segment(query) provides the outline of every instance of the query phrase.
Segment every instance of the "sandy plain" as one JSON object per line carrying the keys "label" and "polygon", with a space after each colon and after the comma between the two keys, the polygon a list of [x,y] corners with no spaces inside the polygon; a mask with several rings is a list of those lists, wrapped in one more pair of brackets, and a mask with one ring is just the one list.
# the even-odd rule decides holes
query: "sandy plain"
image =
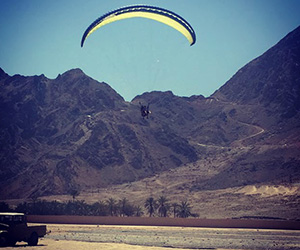
{"label": "sandy plain", "polygon": [[101,225],[47,224],[47,229],[52,231],[44,238],[40,239],[38,246],[34,247],[27,246],[24,242],[17,243],[16,248],[9,247],[4,249],[11,249],[22,248],[28,250],[46,249],[53,250],[61,250],[65,249],[72,250],[102,249],[107,250],[138,250],[142,249],[149,250],[162,250],[175,249],[179,250],[186,249],[208,249],[219,250],[223,249],[260,250],[293,250],[300,249],[300,230],[272,230],[250,229],[228,229],[206,228],[148,226],[119,226]]}

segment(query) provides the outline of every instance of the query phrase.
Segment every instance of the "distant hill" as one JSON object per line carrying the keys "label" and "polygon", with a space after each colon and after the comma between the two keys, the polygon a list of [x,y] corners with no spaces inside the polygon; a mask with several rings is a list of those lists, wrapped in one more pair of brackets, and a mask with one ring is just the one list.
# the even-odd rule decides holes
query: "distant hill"
{"label": "distant hill", "polygon": [[[44,197],[51,195],[69,195],[74,188],[84,194],[97,190],[101,194],[121,195],[110,191],[122,189],[123,194],[130,195],[134,188],[139,190],[141,196],[163,192],[173,197],[184,197],[188,194],[196,200],[205,192],[214,192],[220,194],[221,190],[232,190],[236,199],[238,190],[251,186],[273,185],[296,186],[300,180],[300,26],[265,53],[242,68],[225,84],[211,96],[207,98],[202,96],[180,97],[174,95],[171,91],[163,92],[155,91],[135,97],[131,102],[127,102],[107,84],[98,82],[87,76],[79,69],[73,69],[51,80],[43,76],[9,76],[0,68],[0,142],[0,199],[12,199]],[[140,103],[150,104],[151,115],[149,119],[140,117]],[[299,201],[293,196],[288,196],[294,201],[289,204],[294,204]],[[281,216],[280,208],[273,216]],[[271,209],[277,201],[268,206],[267,212]],[[253,216],[244,213],[240,215]]]}

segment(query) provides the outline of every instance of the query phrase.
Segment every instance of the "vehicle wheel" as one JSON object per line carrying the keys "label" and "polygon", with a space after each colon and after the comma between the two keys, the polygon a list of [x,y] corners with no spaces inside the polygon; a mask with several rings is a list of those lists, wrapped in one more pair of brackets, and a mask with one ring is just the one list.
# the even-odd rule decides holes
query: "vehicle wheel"
{"label": "vehicle wheel", "polygon": [[30,237],[28,241],[28,245],[32,246],[36,246],[38,243],[38,236],[36,232],[33,232]]}
{"label": "vehicle wheel", "polygon": [[5,233],[1,233],[0,236],[0,247],[4,247],[7,246],[8,237],[7,236]]}
{"label": "vehicle wheel", "polygon": [[9,239],[7,243],[8,246],[13,246],[11,247],[15,246],[17,241],[12,239]]}

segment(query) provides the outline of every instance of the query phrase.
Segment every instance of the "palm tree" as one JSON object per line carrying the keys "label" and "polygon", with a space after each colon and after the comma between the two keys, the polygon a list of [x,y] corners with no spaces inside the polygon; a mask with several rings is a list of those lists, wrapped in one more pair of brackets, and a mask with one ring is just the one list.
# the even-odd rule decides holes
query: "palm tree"
{"label": "palm tree", "polygon": [[91,205],[91,211],[92,215],[101,216],[107,216],[108,214],[107,206],[106,206],[105,202],[101,201],[99,202],[97,202]]}
{"label": "palm tree", "polygon": [[187,201],[182,201],[180,205],[179,204],[179,209],[177,213],[178,215],[178,217],[182,218],[186,218],[192,215],[191,210],[192,207],[191,206]]}
{"label": "palm tree", "polygon": [[106,202],[108,206],[109,212],[111,216],[115,215],[117,207],[116,202],[116,200],[112,198],[109,198]]}
{"label": "palm tree", "polygon": [[4,202],[0,202],[0,211],[2,212],[6,212],[11,211],[11,210],[8,204]]}
{"label": "palm tree", "polygon": [[144,214],[143,213],[141,206],[137,205],[139,206],[135,206],[135,214],[134,215],[138,217],[140,217]]}
{"label": "palm tree", "polygon": [[172,208],[174,219],[177,215],[177,214],[178,210],[177,212],[179,206],[178,203],[172,203],[171,208]]}
{"label": "palm tree", "polygon": [[120,216],[130,216],[134,215],[135,211],[135,207],[132,205],[130,203],[126,198],[121,199],[123,200],[119,200],[118,209],[119,207],[119,212]]}
{"label": "palm tree", "polygon": [[167,214],[169,210],[169,204],[166,202],[168,201],[166,197],[165,196],[161,196],[158,200],[158,212],[161,218],[162,217],[167,217]]}
{"label": "palm tree", "polygon": [[144,206],[147,210],[149,214],[149,217],[152,217],[155,211],[156,207],[156,202],[153,197],[149,197],[146,201],[144,205]]}
{"label": "palm tree", "polygon": [[126,209],[128,205],[128,200],[125,198],[121,199],[123,200],[119,200],[120,216],[125,216],[126,212]]}
{"label": "palm tree", "polygon": [[75,199],[80,193],[80,191],[78,189],[74,188],[73,187],[70,191],[70,193],[73,199],[73,203]]}

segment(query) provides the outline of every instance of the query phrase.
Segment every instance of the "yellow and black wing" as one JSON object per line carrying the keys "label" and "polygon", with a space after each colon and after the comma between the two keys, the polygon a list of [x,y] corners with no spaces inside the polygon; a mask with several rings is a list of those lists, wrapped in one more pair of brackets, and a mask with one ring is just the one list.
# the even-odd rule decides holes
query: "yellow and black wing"
{"label": "yellow and black wing", "polygon": [[171,11],[161,8],[152,6],[142,5],[135,5],[133,6],[129,6],[120,8],[116,10],[110,12],[102,16],[93,22],[86,30],[83,35],[81,42],[81,47],[82,47],[87,37],[93,33],[97,29],[107,24],[120,20],[129,18],[138,17],[146,18],[155,20],[165,24],[177,30],[185,36],[191,45],[195,44],[196,38],[195,33],[191,25],[184,19],[175,13]]}

